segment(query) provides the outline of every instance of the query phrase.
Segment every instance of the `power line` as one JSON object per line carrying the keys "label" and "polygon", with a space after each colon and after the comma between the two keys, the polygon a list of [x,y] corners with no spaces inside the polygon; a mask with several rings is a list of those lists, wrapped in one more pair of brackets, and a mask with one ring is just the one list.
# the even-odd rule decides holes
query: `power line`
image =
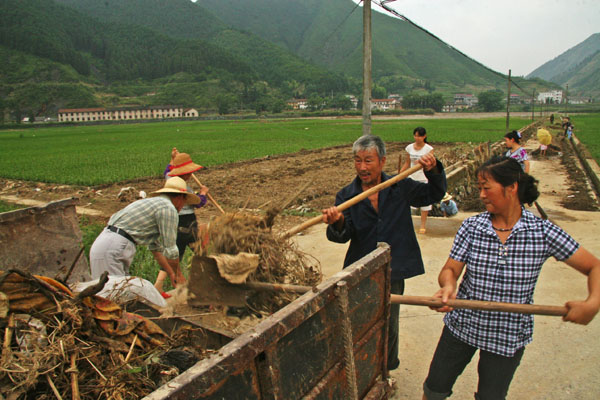
{"label": "power line", "polygon": [[[436,40],[440,42],[449,48],[455,51],[464,57],[484,68],[490,72],[496,75],[504,80],[507,76],[494,70],[490,68],[478,61],[472,58],[456,48],[451,45],[447,43],[437,36],[426,29],[420,26],[409,19],[395,10],[385,4],[395,1],[396,0],[371,0],[376,4],[385,10],[416,28],[420,30]],[[513,84],[525,94],[529,94],[525,90],[518,85],[511,79],[511,83]]]}
{"label": "power line", "polygon": [[332,31],[323,42],[323,44],[321,48],[321,51],[323,51],[325,47],[325,44],[328,43],[331,38],[338,30],[348,19],[355,11],[358,7],[362,0],[360,0],[350,12]]}

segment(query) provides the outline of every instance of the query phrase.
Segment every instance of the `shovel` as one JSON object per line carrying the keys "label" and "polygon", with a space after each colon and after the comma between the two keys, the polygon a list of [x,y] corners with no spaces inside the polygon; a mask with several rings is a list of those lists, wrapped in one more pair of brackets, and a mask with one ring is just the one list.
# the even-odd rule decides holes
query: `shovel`
{"label": "shovel", "polygon": [[[246,306],[246,298],[252,291],[263,290],[303,294],[314,289],[309,286],[252,282],[233,284],[221,277],[216,260],[210,257],[194,256],[188,286],[189,297],[187,303],[194,306],[207,305],[222,305],[238,307]],[[567,314],[567,308],[563,306],[556,306],[510,303],[469,300],[456,299],[448,301],[447,305],[456,308],[529,314],[556,316],[563,316]],[[422,296],[411,296],[391,294],[390,299],[391,304],[400,304],[433,307],[442,307],[441,298]]]}
{"label": "shovel", "polygon": [[[192,265],[188,287],[190,295],[187,303],[193,305],[215,305],[244,306],[249,290],[261,290],[303,293],[311,289],[310,287],[293,285],[251,282],[253,283],[231,283],[221,276],[217,263],[214,258],[195,256],[192,261]],[[384,182],[373,187],[337,206],[340,211],[344,210],[407,177],[418,170],[422,169],[422,165],[418,164]],[[284,233],[282,237],[287,238],[316,224],[322,222],[322,216],[317,216]]]}
{"label": "shovel", "polygon": [[[188,304],[193,306],[210,305],[224,305],[238,307],[242,307],[246,305],[246,298],[252,291],[269,291],[293,293],[298,293],[302,294],[312,290],[312,287],[289,284],[256,282],[232,283],[222,277],[216,259],[212,257],[194,256],[192,262],[188,284]],[[239,257],[239,255],[230,257],[232,258]],[[241,260],[242,264],[247,260]],[[247,271],[247,275],[252,271]]]}

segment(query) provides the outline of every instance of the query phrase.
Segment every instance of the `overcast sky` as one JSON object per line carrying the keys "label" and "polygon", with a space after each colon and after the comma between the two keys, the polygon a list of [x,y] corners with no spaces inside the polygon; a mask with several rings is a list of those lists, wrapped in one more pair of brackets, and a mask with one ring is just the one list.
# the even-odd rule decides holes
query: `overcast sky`
{"label": "overcast sky", "polygon": [[593,34],[600,32],[600,0],[395,0],[387,5],[452,46],[485,65],[499,72],[507,74],[510,68],[513,76],[527,75],[535,69],[583,41]]}

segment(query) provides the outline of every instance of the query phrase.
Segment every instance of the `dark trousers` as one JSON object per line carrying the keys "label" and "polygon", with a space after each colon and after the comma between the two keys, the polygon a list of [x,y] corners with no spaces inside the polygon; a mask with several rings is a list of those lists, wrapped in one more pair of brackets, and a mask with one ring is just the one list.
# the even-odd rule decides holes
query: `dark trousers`
{"label": "dark trousers", "polygon": [[[399,320],[400,304],[391,304],[388,334],[388,363],[387,361],[388,370],[393,370],[399,367],[399,359],[398,355],[399,349]],[[404,292],[405,284],[404,280],[391,282],[391,294],[398,294],[402,295]]]}
{"label": "dark trousers", "polygon": [[[451,395],[453,385],[466,366],[471,360],[477,348],[469,345],[455,337],[445,325],[430,366],[429,374],[424,384],[424,391],[428,400],[441,400]],[[481,350],[478,366],[479,381],[475,399],[480,400],[498,400],[505,399],[511,382],[524,352],[524,347],[517,351],[513,357],[506,357]]]}
{"label": "dark trousers", "polygon": [[178,230],[176,242],[179,252],[179,260],[181,261],[185,252],[187,246],[197,241],[197,222],[195,214],[185,214],[179,216]]}

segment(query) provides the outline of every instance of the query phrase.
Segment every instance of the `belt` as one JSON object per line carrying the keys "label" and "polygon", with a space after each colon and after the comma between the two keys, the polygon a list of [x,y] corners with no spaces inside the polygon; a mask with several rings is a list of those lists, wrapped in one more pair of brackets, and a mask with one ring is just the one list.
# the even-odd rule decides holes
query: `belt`
{"label": "belt", "polygon": [[111,225],[108,225],[107,228],[108,229],[111,231],[116,233],[127,239],[133,243],[135,246],[136,242],[135,241],[128,233],[121,229]]}

